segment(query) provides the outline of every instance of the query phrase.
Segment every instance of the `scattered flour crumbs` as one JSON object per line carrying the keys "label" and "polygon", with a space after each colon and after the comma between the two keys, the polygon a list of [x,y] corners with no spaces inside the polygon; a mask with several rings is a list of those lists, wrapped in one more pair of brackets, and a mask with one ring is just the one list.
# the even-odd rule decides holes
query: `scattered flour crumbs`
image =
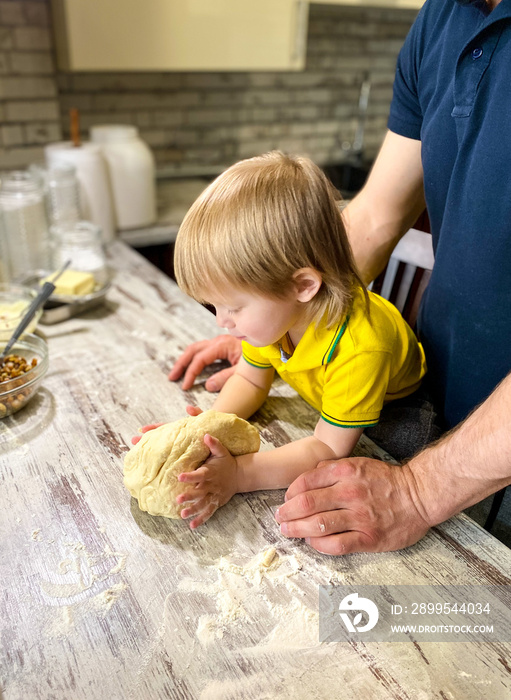
{"label": "scattered flour crumbs", "polygon": [[[304,570],[296,554],[282,555],[270,546],[249,559],[232,554],[211,559],[208,565],[190,562],[190,568],[165,599],[160,627],[138,661],[130,697],[137,700],[147,688],[147,678],[160,671],[163,659],[171,663],[173,677],[179,685],[182,680],[198,700],[235,700],[246,691],[255,697],[280,697],[284,700],[299,700],[313,696],[314,687],[331,686],[338,678],[339,655],[335,656],[332,646],[321,644],[318,637],[319,619],[317,608],[317,576],[324,581],[342,580],[342,574],[317,562],[314,567],[315,576]],[[105,617],[128,588],[127,584],[111,577],[124,571],[127,555],[105,546],[102,552],[93,554],[80,542],[65,542],[63,557],[39,584],[42,598],[52,609],[51,620],[45,631],[48,638],[63,638],[83,625],[90,614]],[[352,670],[352,658],[345,660],[347,679]],[[33,540],[40,542],[41,533],[35,530]],[[261,669],[275,669],[275,673],[261,673]]]}
{"label": "scattered flour crumbs", "polygon": [[[119,598],[128,587],[127,583],[111,580],[112,576],[122,573],[126,565],[127,553],[113,551],[107,544],[100,553],[92,554],[82,542],[64,542],[65,557],[57,564],[56,569],[47,571],[47,578],[42,578],[39,582],[40,590],[46,603],[50,606],[52,613],[51,621],[46,630],[47,636],[52,638],[65,636],[92,611],[104,618]],[[40,529],[35,529],[31,538],[38,542],[42,541]],[[105,584],[111,584],[105,589]]]}
{"label": "scattered flour crumbs", "polygon": [[150,646],[145,650],[134,685],[133,699],[141,697],[148,680],[170,664],[175,682],[185,684],[187,696],[203,700],[237,700],[242,697],[293,700],[314,697],[318,687],[329,688],[338,681],[338,665],[343,662],[350,677],[353,655],[349,649],[341,660],[335,646],[319,643],[319,615],[317,609],[318,580],[326,582],[343,575],[339,572],[333,572],[329,563],[314,562],[314,570],[309,572],[295,554],[285,555],[270,547],[249,558],[233,553],[220,556],[180,579],[176,589],[166,596],[162,622]]}
{"label": "scattered flour crumbs", "polygon": [[[215,610],[199,616],[196,625],[195,636],[202,645],[208,646],[232,632],[238,622],[240,628],[252,625],[258,620],[265,647],[279,647],[285,642],[288,647],[300,648],[318,645],[318,613],[299,599],[306,595],[305,591],[292,580],[302,570],[302,565],[295,555],[285,556],[279,555],[274,547],[262,551],[243,565],[237,564],[222,556],[216,563],[217,578],[214,582],[195,581],[190,578],[183,578],[178,587],[180,591],[207,596],[214,601]],[[266,626],[261,625],[261,617],[270,623]]]}

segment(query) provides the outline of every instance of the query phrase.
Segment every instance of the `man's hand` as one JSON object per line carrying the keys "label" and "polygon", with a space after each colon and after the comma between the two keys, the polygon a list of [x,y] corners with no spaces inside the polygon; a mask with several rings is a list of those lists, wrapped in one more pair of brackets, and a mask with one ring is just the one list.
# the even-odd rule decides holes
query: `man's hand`
{"label": "man's hand", "polygon": [[235,371],[235,367],[241,356],[241,343],[238,339],[228,335],[220,335],[215,338],[196,342],[188,346],[184,352],[176,361],[168,376],[168,380],[177,381],[184,374],[182,389],[187,390],[191,388],[195,380],[205,367],[213,363],[217,360],[228,360],[232,367],[220,371],[209,377],[205,384],[205,388],[212,392],[220,390],[228,379]]}
{"label": "man's hand", "polygon": [[361,457],[320,463],[317,468],[298,477],[287,490],[286,501],[276,512],[275,517],[281,525],[281,533],[289,537],[304,538],[314,549],[326,554],[336,555],[359,552],[393,551],[412,545],[425,535],[430,526],[424,517],[413,473],[407,465],[399,467],[375,460]]}

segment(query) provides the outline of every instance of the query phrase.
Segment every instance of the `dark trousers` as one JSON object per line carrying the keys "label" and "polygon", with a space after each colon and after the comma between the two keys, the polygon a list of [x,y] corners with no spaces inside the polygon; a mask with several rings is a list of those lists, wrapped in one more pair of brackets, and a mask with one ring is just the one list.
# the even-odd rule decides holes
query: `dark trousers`
{"label": "dark trousers", "polygon": [[380,415],[380,421],[376,426],[366,429],[365,434],[398,461],[405,461],[442,435],[446,429],[443,424],[440,414],[435,407],[430,392],[423,384],[416,392],[402,399],[392,401],[384,406]]}

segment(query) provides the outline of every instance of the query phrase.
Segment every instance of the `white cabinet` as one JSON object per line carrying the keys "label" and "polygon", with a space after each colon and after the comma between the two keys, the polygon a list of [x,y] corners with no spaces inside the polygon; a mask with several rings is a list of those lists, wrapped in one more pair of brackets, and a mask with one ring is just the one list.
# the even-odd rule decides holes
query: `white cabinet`
{"label": "white cabinet", "polygon": [[311,3],[318,4],[347,5],[373,7],[381,7],[401,9],[415,9],[419,10],[426,0],[310,0]]}
{"label": "white cabinet", "polygon": [[308,2],[297,0],[52,0],[52,4],[59,68],[72,71],[141,71],[300,70],[304,68],[306,36],[308,19]]}

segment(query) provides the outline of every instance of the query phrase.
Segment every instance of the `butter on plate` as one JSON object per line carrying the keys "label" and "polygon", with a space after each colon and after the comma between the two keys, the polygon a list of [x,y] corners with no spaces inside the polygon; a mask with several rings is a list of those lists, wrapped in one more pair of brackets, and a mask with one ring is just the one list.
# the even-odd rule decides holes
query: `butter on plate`
{"label": "butter on plate", "polygon": [[[93,291],[96,283],[94,277],[91,273],[72,270],[67,269],[63,272],[55,284],[54,294],[61,296],[82,296],[88,294]],[[48,281],[53,283],[53,279],[55,276],[55,272],[40,281],[41,286]]]}

